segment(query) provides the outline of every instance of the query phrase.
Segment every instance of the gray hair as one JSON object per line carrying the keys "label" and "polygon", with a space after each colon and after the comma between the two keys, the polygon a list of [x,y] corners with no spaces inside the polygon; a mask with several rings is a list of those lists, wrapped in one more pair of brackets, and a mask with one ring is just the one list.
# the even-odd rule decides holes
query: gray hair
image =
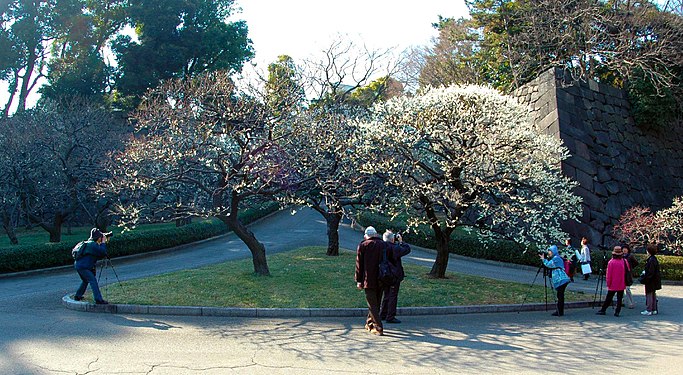
{"label": "gray hair", "polygon": [[395,237],[394,233],[387,229],[383,235],[383,240],[386,242],[393,242],[395,238]]}

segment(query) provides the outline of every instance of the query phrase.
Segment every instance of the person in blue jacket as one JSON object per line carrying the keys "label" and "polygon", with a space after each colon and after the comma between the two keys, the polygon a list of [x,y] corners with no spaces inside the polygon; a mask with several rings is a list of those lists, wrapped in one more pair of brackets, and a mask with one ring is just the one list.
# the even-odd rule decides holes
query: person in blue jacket
{"label": "person in blue jacket", "polygon": [[81,254],[75,261],[74,266],[82,281],[73,298],[78,301],[83,300],[83,296],[87,288],[88,284],[90,284],[96,304],[108,304],[108,301],[104,300],[99,288],[96,276],[96,265],[97,261],[106,257],[107,253],[106,245],[107,239],[109,233],[103,233],[95,227],[91,231],[90,237],[85,243],[85,247]]}
{"label": "person in blue jacket", "polygon": [[551,273],[551,281],[552,287],[557,291],[557,310],[551,315],[556,316],[563,316],[564,312],[564,300],[565,290],[570,281],[570,279],[564,271],[564,260],[559,256],[559,252],[557,246],[553,245],[548,248],[546,256],[539,254],[539,257],[542,261],[545,267],[549,269]]}

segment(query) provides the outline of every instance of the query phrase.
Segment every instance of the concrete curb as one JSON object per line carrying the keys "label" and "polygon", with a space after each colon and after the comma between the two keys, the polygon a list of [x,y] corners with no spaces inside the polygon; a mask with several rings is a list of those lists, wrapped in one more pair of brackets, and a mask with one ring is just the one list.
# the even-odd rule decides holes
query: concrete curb
{"label": "concrete curb", "polygon": [[[249,317],[254,318],[296,318],[319,317],[363,317],[367,315],[367,308],[230,308],[208,307],[177,306],[135,305],[120,304],[98,305],[91,303],[73,300],[72,295],[67,293],[62,299],[63,305],[68,309],[85,312],[120,314],[137,314],[187,316]],[[546,303],[535,303],[533,304],[478,305],[462,306],[425,307],[399,307],[397,313],[402,316],[445,315],[450,315],[484,313],[502,313],[527,311],[546,311]],[[580,302],[570,302],[565,304],[566,309],[591,307],[600,305],[600,302],[582,301]],[[547,311],[554,310],[554,303],[548,303]]]}

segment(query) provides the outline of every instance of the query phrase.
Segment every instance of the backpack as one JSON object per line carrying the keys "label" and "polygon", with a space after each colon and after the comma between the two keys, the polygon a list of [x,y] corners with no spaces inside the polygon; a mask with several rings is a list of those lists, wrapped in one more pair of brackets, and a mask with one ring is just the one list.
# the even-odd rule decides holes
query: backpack
{"label": "backpack", "polygon": [[385,286],[389,286],[394,285],[399,281],[395,269],[394,265],[387,259],[386,252],[386,247],[384,247],[382,251],[382,259],[379,264],[379,269],[378,278],[381,285]]}
{"label": "backpack", "polygon": [[625,273],[625,284],[626,286],[630,286],[633,285],[633,277],[632,272],[628,263],[625,259],[624,261]]}
{"label": "backpack", "polygon": [[71,253],[74,260],[77,260],[81,258],[84,254],[84,253],[86,246],[86,242],[84,241],[79,241],[73,248]]}

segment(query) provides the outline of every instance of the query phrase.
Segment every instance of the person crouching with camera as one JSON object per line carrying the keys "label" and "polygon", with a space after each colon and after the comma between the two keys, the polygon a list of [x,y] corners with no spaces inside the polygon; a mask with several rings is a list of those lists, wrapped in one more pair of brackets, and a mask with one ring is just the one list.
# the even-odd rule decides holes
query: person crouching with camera
{"label": "person crouching with camera", "polygon": [[108,301],[104,300],[100,291],[96,275],[96,265],[97,261],[106,257],[107,255],[106,243],[112,232],[103,233],[95,227],[91,231],[90,237],[85,243],[85,247],[80,255],[75,261],[74,265],[82,281],[73,298],[77,301],[81,301],[89,283],[90,284],[96,304],[108,304]]}
{"label": "person crouching with camera", "polygon": [[539,254],[539,257],[546,268],[550,270],[551,274],[551,283],[554,290],[555,288],[557,295],[557,310],[551,315],[556,316],[564,316],[564,300],[565,290],[570,281],[570,279],[564,271],[564,260],[559,255],[559,251],[556,245],[551,245],[548,249],[546,254]]}

